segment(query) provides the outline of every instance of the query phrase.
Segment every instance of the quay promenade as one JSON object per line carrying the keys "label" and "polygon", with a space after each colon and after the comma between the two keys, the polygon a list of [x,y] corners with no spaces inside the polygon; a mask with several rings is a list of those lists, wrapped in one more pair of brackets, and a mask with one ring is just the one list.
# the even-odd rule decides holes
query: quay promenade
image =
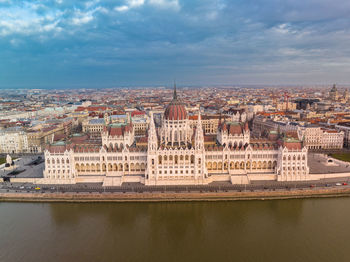
{"label": "quay promenade", "polygon": [[104,187],[100,184],[55,185],[42,185],[5,183],[0,186],[0,201],[29,201],[52,202],[56,201],[79,202],[113,202],[176,201],[217,201],[224,200],[281,199],[297,198],[322,197],[350,196],[350,188],[348,178],[342,179],[326,179],[315,182],[282,182],[262,181],[247,185],[232,185],[228,183],[217,183],[209,185],[187,186],[146,186],[136,183],[131,183],[118,187]]}

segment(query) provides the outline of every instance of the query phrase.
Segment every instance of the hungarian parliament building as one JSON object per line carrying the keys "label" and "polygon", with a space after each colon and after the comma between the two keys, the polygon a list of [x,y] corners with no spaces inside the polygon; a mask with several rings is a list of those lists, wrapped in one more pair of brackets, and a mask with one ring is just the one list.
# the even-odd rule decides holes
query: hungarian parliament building
{"label": "hungarian parliament building", "polygon": [[61,184],[90,183],[101,183],[105,186],[120,186],[124,183],[140,183],[146,185],[203,185],[215,182],[229,182],[233,184],[246,184],[256,180],[289,181],[297,181],[310,180],[309,169],[307,162],[307,149],[298,138],[281,135],[277,131],[273,131],[265,138],[251,138],[250,130],[247,119],[225,119],[218,122],[216,134],[210,136],[203,131],[200,107],[196,116],[196,125],[191,124],[185,105],[178,99],[175,86],[172,100],[168,105],[160,119],[160,123],[156,128],[154,113],[149,112],[146,136],[141,139],[137,139],[131,117],[124,123],[114,123],[105,125],[102,131],[100,140],[92,140],[88,134],[74,134],[69,141],[60,141],[49,145],[45,151],[44,183]]}

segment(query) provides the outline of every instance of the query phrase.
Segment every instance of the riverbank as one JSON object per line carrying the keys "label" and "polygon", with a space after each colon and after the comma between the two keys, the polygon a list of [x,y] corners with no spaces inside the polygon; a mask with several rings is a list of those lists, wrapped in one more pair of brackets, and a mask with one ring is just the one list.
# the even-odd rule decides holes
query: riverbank
{"label": "riverbank", "polygon": [[0,201],[23,202],[163,202],[186,201],[222,201],[245,200],[268,200],[277,199],[310,198],[337,197],[350,196],[350,188],[311,189],[284,190],[268,191],[264,191],[228,192],[177,192],[172,193],[168,192],[164,193],[152,193],[148,192],[138,193],[58,193],[0,193]]}

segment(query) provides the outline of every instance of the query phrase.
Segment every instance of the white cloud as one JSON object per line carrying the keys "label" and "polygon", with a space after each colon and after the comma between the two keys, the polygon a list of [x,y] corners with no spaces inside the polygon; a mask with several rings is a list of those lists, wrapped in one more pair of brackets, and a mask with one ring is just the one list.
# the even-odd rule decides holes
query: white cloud
{"label": "white cloud", "polygon": [[123,12],[127,11],[132,8],[136,8],[141,6],[144,5],[145,1],[143,0],[127,0],[125,4],[120,6],[117,6],[113,9],[119,12]]}
{"label": "white cloud", "polygon": [[284,34],[285,34],[289,33],[290,29],[289,31],[288,26],[287,24],[281,24],[276,27],[274,27],[274,30],[279,33]]}
{"label": "white cloud", "polygon": [[56,31],[60,18],[63,14],[63,12],[58,10],[51,10],[45,14],[38,14],[36,11],[38,5],[26,3],[23,7],[19,7],[13,6],[6,8],[0,8],[0,35],[4,36],[14,34],[20,34],[27,35],[44,32]]}
{"label": "white cloud", "polygon": [[90,22],[95,19],[95,13],[97,12],[101,12],[105,13],[106,11],[106,9],[99,6],[95,8],[90,10],[84,10],[76,9],[75,12],[73,19],[72,17],[72,22],[73,24],[78,26],[89,23]]}
{"label": "white cloud", "polygon": [[149,2],[150,4],[160,8],[169,8],[177,10],[181,8],[180,7],[178,0],[149,0]]}
{"label": "white cloud", "polygon": [[127,11],[129,8],[128,6],[124,5],[122,6],[118,6],[114,8],[116,11],[121,12]]}
{"label": "white cloud", "polygon": [[130,10],[130,9],[140,7],[146,4],[148,4],[157,8],[166,9],[170,9],[179,10],[180,6],[178,0],[127,0],[124,5],[118,6],[117,6],[113,9],[119,12],[124,12]]}
{"label": "white cloud", "polygon": [[87,3],[80,9],[73,7],[71,10],[68,8],[60,10],[57,7],[47,6],[33,2],[26,1],[19,5],[13,5],[0,7],[0,36],[19,35],[35,35],[42,36],[46,33],[46,38],[64,31],[65,26],[69,25],[69,31],[74,33],[75,32],[74,28],[82,26],[89,23],[95,19],[97,13],[108,13],[108,10],[104,7],[95,5],[100,1],[98,0],[94,0]]}
{"label": "white cloud", "polygon": [[131,7],[138,7],[143,5],[144,4],[144,0],[128,0],[127,3],[128,1],[128,6]]}

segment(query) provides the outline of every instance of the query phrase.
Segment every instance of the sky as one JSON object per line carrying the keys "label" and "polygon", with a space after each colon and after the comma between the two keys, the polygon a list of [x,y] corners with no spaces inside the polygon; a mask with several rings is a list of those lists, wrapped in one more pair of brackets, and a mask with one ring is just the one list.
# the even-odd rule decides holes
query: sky
{"label": "sky", "polygon": [[62,0],[19,1],[15,0],[0,0],[0,88],[97,88],[127,86],[171,86],[175,78],[178,85],[208,86],[213,85],[253,85],[257,84],[270,85],[311,85],[350,84],[350,1],[346,0],[170,0],[100,0],[84,1]]}

